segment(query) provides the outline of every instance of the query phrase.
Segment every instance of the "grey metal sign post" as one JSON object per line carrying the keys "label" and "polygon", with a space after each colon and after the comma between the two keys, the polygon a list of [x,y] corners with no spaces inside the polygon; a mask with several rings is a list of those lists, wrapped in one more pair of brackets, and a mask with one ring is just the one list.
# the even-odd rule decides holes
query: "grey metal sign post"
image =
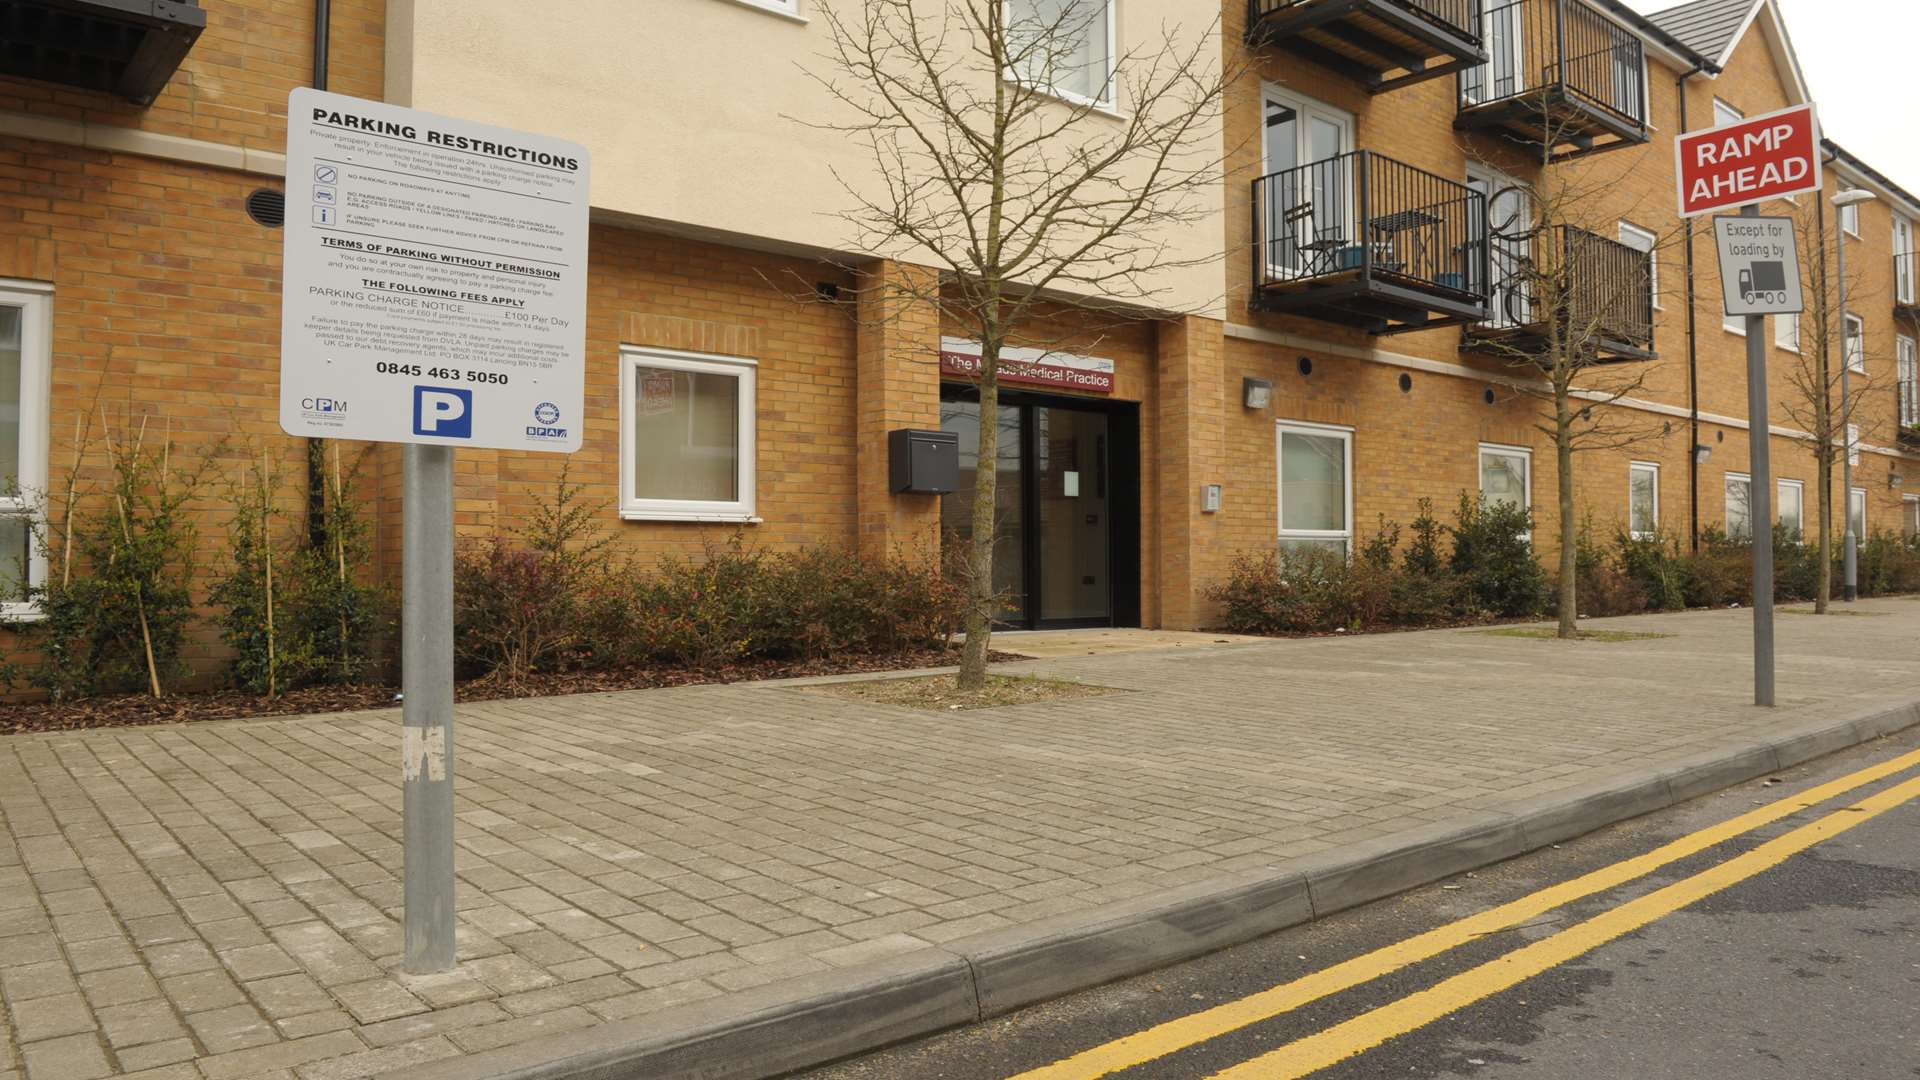
{"label": "grey metal sign post", "polygon": [[405,971],[417,974],[451,971],[456,962],[453,640],[454,453],[460,447],[570,453],[581,446],[588,221],[588,156],[574,143],[303,88],[289,96],[280,419],[289,434],[404,443],[401,768]]}
{"label": "grey metal sign post", "polygon": [[1773,488],[1770,460],[1770,417],[1767,378],[1767,344],[1765,319],[1768,314],[1800,314],[1804,304],[1793,219],[1760,216],[1756,205],[1749,204],[1738,217],[1715,217],[1715,231],[1727,314],[1744,315],[1748,366],[1750,458],[1749,501],[1753,561],[1754,693],[1756,705],[1770,706],[1775,703]]}

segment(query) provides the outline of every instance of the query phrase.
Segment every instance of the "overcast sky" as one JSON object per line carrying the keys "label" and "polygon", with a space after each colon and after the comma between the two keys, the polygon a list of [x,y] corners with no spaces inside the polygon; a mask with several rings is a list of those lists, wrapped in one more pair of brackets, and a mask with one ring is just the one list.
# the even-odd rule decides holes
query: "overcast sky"
{"label": "overcast sky", "polygon": [[[1913,116],[1920,78],[1920,52],[1914,48],[1920,37],[1920,4],[1912,0],[1779,0],[1789,31],[1827,135],[1907,190],[1920,195],[1920,127]],[[1631,7],[1650,13],[1678,5],[1674,0],[1626,0]]]}

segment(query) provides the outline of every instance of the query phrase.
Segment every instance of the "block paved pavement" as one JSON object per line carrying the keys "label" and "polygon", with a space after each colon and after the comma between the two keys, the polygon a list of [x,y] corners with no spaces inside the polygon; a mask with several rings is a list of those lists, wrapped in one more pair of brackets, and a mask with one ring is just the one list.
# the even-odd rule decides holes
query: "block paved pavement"
{"label": "block paved pavement", "polygon": [[992,710],[939,713],[852,702],[787,683],[678,688],[461,706],[457,733],[460,965],[451,975],[401,975],[398,711],[0,737],[0,1080],[340,1078],[372,1075],[622,1018],[1241,872],[1569,786],[1606,779],[1823,715],[1837,719],[1920,697],[1920,599],[1861,601],[1862,617],[1780,617],[1780,709],[1751,707],[1747,611],[1610,619],[1607,626],[1671,633],[1660,641],[1568,644],[1459,631],[1255,643],[1026,662],[1009,667],[1108,685],[1122,693]]}

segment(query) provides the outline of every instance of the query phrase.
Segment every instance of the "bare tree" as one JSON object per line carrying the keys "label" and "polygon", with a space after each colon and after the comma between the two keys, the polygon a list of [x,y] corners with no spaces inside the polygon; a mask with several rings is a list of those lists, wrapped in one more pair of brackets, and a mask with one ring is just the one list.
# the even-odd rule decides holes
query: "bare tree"
{"label": "bare tree", "polygon": [[[1839,280],[1826,258],[1829,245],[1824,196],[1815,196],[1789,208],[1801,241],[1804,310],[1794,323],[1795,342],[1785,369],[1788,388],[1780,406],[1793,424],[1811,435],[1805,442],[1813,460],[1816,482],[1819,575],[1815,604],[1816,613],[1825,615],[1831,602],[1834,526],[1833,477],[1843,454],[1853,451],[1847,434],[1865,417],[1860,405],[1871,398],[1871,372],[1882,365],[1870,363],[1864,334],[1854,348],[1863,368],[1850,372],[1844,402],[1841,393],[1843,366],[1849,358],[1835,359],[1834,350],[1846,323],[1839,305]],[[1859,305],[1867,296],[1863,275],[1849,271],[1846,292],[1850,305]]]}
{"label": "bare tree", "polygon": [[[1675,236],[1655,236],[1654,252],[1644,256],[1608,236],[1622,216],[1617,206],[1603,212],[1609,191],[1619,189],[1617,170],[1600,165],[1543,165],[1534,180],[1514,180],[1489,198],[1491,286],[1494,309],[1488,326],[1475,334],[1476,347],[1518,369],[1513,391],[1536,402],[1535,427],[1553,442],[1558,496],[1558,636],[1577,636],[1577,573],[1576,454],[1623,449],[1662,434],[1662,425],[1643,420],[1635,410],[1611,407],[1643,391],[1650,372],[1653,307],[1652,260]],[[1562,119],[1548,112],[1539,121],[1549,133]]]}
{"label": "bare tree", "polygon": [[852,246],[864,252],[939,269],[939,275],[901,275],[871,287],[896,291],[909,303],[936,304],[945,323],[962,326],[979,341],[980,430],[966,574],[971,600],[959,684],[963,692],[983,686],[995,597],[993,590],[998,393],[1003,351],[1012,343],[1048,345],[1040,305],[1108,311],[1168,310],[1162,283],[1167,272],[1220,258],[1180,255],[1178,230],[1208,220],[1219,195],[1223,154],[1217,120],[1226,82],[1217,24],[1136,33],[1143,46],[1114,53],[1107,39],[1107,4],[1098,0],[847,0],[823,11],[830,47],[815,78],[841,116],[807,123],[858,144],[872,158],[872,170],[839,177],[851,199]]}

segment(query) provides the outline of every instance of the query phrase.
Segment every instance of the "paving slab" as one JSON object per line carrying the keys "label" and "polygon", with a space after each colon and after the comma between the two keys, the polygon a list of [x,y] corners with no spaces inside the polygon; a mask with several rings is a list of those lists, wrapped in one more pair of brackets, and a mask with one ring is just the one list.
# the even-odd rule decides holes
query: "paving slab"
{"label": "paving slab", "polygon": [[1608,621],[1672,635],[1655,641],[1563,643],[1459,631],[1283,641],[1224,639],[1121,651],[1081,642],[1005,670],[1099,683],[1124,693],[959,713],[869,704],[812,692],[802,680],[481,703],[457,712],[460,968],[429,978],[401,974],[399,716],[391,711],[0,737],[0,1076],[235,1075],[582,1078],[634,1069],[665,1078],[697,1061],[709,1076],[755,1076],[966,1020],[1220,946],[1920,722],[1920,599],[1862,601],[1879,619],[1781,619],[1778,709],[1750,705],[1749,612],[1706,612]]}

